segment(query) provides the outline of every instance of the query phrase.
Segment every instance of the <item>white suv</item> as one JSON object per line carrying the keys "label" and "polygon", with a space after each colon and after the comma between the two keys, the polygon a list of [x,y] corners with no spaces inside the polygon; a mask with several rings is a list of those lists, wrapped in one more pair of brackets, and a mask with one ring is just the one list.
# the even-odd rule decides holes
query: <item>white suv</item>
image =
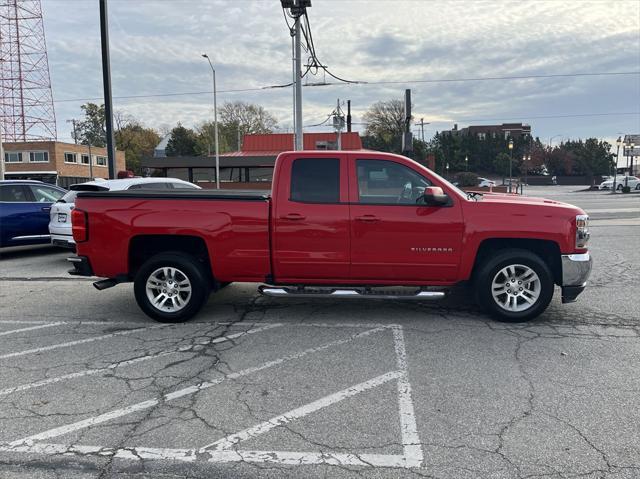
{"label": "white suv", "polygon": [[50,213],[49,232],[51,236],[51,243],[56,246],[75,249],[75,243],[72,236],[71,211],[74,207],[75,198],[80,191],[118,191],[134,189],[164,190],[171,189],[200,189],[200,187],[188,182],[179,179],[158,177],[150,178],[144,178],[140,177],[114,180],[97,180],[84,183],[71,185],[70,190],[65,195],[52,205]]}

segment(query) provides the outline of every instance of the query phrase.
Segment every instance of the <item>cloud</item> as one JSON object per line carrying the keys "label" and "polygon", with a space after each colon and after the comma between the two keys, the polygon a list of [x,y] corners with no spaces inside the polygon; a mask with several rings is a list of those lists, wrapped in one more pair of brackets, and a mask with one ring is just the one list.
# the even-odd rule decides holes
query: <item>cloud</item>
{"label": "cloud", "polygon": [[[409,79],[466,78],[579,72],[640,70],[640,3],[620,1],[603,2],[373,1],[342,1],[316,0],[308,13],[319,58],[334,72],[343,78],[372,81],[405,81]],[[113,92],[117,96],[211,90],[211,71],[200,53],[207,52],[215,63],[219,90],[288,83],[291,78],[291,42],[278,1],[246,0],[242,1],[204,0],[178,1],[143,0],[109,2]],[[640,100],[640,76],[587,77],[477,82],[374,85],[346,85],[304,88],[304,118],[307,123],[319,123],[333,109],[337,98],[351,99],[356,121],[373,102],[402,97],[405,88],[412,88],[416,114],[440,129],[476,118],[520,118],[578,113],[637,111]],[[72,0],[43,0],[43,6],[55,99],[101,97],[102,89],[97,3]],[[153,127],[178,122],[192,126],[211,117],[210,95],[115,100],[115,109],[124,109]],[[615,136],[618,131],[640,130],[640,118],[636,116],[574,118],[570,120],[532,119],[533,130],[544,136],[555,134],[560,125],[573,136]],[[276,115],[282,125],[291,125],[291,89],[221,94],[219,100],[243,100],[261,104]],[[55,104],[60,131],[67,131],[66,119],[79,116],[81,101]],[[322,73],[308,81],[323,81]]]}

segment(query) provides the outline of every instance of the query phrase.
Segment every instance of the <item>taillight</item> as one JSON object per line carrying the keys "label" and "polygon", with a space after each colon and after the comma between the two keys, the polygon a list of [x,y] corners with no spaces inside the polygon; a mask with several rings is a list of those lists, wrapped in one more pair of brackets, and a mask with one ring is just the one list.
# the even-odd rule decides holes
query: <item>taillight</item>
{"label": "taillight", "polygon": [[76,243],[84,242],[88,240],[88,216],[86,212],[79,209],[75,208],[71,211],[72,229],[73,237]]}

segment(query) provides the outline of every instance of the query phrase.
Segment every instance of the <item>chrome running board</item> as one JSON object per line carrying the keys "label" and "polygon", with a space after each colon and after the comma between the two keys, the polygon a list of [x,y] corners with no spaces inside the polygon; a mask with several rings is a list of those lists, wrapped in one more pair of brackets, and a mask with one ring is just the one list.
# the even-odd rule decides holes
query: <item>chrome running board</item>
{"label": "chrome running board", "polygon": [[280,287],[261,285],[258,289],[262,295],[273,297],[304,298],[341,298],[349,299],[354,298],[398,300],[436,300],[444,298],[447,293],[443,291],[428,291],[415,288],[410,288],[407,292],[400,290],[389,288],[375,288],[356,287],[352,288],[322,287]]}

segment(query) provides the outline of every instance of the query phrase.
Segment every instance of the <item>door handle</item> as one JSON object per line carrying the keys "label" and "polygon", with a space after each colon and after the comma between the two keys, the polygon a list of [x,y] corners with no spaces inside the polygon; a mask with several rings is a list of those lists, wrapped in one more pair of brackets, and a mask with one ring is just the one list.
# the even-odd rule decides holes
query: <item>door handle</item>
{"label": "door handle", "polygon": [[359,216],[355,218],[356,220],[364,222],[376,222],[381,220],[376,216],[374,215],[362,215],[364,216]]}
{"label": "door handle", "polygon": [[51,207],[42,207],[41,210],[45,212],[49,212],[51,209]]}
{"label": "door handle", "polygon": [[295,221],[304,220],[306,217],[302,215],[295,213],[291,213],[280,217],[282,218],[280,219]]}

